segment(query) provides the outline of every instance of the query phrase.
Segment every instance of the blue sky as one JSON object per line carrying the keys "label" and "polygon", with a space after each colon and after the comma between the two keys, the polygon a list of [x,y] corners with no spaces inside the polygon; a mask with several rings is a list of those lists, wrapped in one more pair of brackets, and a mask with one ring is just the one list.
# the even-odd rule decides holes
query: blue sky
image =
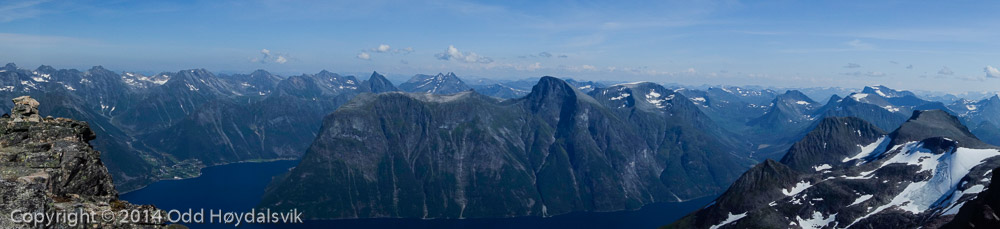
{"label": "blue sky", "polygon": [[314,73],[324,69],[336,72],[383,72],[402,75],[453,71],[461,77],[520,78],[547,75],[592,80],[638,80],[692,84],[756,85],[786,87],[838,86],[851,87],[880,84],[902,89],[958,92],[1000,89],[1000,29],[996,9],[1000,9],[1000,2],[992,1],[636,1],[430,1],[283,1],[261,0],[229,1],[68,1],[0,0],[0,62],[14,62],[23,67],[33,68],[44,63],[59,68],[88,68],[97,64],[116,71],[161,72],[202,67],[217,72],[249,72],[259,68],[282,74]]}

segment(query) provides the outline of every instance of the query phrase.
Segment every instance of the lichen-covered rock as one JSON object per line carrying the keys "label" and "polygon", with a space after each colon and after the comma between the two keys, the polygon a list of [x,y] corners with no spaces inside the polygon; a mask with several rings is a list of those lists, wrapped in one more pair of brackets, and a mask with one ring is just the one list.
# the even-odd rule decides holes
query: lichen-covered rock
{"label": "lichen-covered rock", "polygon": [[[148,228],[163,227],[163,223],[141,220],[137,222],[123,223],[119,220],[106,220],[100,216],[106,212],[117,213],[123,211],[156,211],[155,207],[135,205],[118,200],[118,194],[114,187],[110,174],[100,159],[100,152],[93,150],[88,142],[96,137],[87,123],[63,118],[40,118],[37,108],[39,103],[26,95],[14,99],[15,105],[10,116],[0,117],[0,216],[0,228]],[[93,213],[93,220],[85,221],[82,214],[78,215],[72,224],[64,216],[63,221],[54,220],[60,216],[40,222],[24,222],[25,216],[33,216],[39,213],[45,214]]]}

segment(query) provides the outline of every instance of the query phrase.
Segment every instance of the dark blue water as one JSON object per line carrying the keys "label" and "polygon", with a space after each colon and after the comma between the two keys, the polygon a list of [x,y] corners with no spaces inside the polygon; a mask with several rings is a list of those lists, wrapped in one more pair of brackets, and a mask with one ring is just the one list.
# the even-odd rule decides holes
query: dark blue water
{"label": "dark blue water", "polygon": [[[663,203],[648,205],[637,211],[607,212],[602,213],[590,212],[573,213],[546,218],[536,217],[525,217],[498,219],[447,219],[433,220],[411,219],[363,219],[307,221],[303,224],[242,224],[239,228],[360,228],[368,229],[389,228],[429,228],[437,229],[460,228],[509,228],[513,229],[570,228],[654,228],[667,224],[712,201],[713,196],[680,203]],[[298,161],[279,161],[259,163],[243,163],[218,166],[203,169],[200,177],[189,179],[160,181],[142,189],[121,195],[121,199],[138,204],[152,204],[161,209],[217,209],[241,212],[249,211],[259,202],[265,188],[273,176],[277,175],[296,165]],[[233,224],[186,224],[191,228],[234,228]]]}

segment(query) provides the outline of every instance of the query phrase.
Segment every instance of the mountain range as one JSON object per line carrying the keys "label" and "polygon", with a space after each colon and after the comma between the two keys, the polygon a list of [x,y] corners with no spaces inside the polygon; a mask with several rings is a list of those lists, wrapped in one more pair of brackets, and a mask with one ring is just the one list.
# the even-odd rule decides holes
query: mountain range
{"label": "mountain range", "polygon": [[734,147],[714,134],[721,130],[682,96],[653,83],[617,85],[585,93],[566,81],[543,76],[526,97],[506,100],[485,96],[472,91],[448,95],[391,93],[361,95],[325,118],[321,134],[305,154],[300,164],[268,187],[261,205],[277,209],[294,208],[312,212],[314,218],[369,218],[392,217],[419,218],[466,218],[558,215],[576,211],[609,211],[635,209],[650,203],[693,199],[720,191],[752,162],[737,155]]}
{"label": "mountain range", "polygon": [[150,76],[127,72],[119,74],[98,66],[86,71],[58,69],[43,65],[35,70],[21,69],[12,64],[7,64],[0,73],[0,96],[8,98],[31,94],[45,105],[40,108],[43,113],[88,121],[99,137],[93,143],[96,149],[103,152],[102,156],[120,191],[133,190],[157,180],[195,176],[202,167],[233,162],[298,158],[315,137],[323,117],[359,93],[394,91],[398,90],[380,74],[375,73],[366,81],[325,71],[282,78],[259,69],[251,74],[217,75],[203,69],[184,70],[177,72],[166,72]]}
{"label": "mountain range", "polygon": [[[887,202],[912,184],[931,181],[942,168],[901,168],[899,164],[923,164],[926,158],[964,161],[966,157],[938,156],[958,152],[991,150],[1000,140],[1000,98],[995,96],[978,101],[958,100],[949,104],[925,100],[912,93],[875,85],[841,97],[833,89],[787,90],[782,94],[770,89],[735,87],[669,88],[649,82],[613,84],[548,77],[509,81],[476,81],[469,85],[455,74],[417,75],[397,87],[376,71],[364,80],[327,71],[284,77],[260,70],[247,74],[215,74],[201,68],[147,75],[129,72],[117,73],[97,66],[85,71],[41,66],[32,71],[9,64],[0,69],[0,97],[12,98],[28,94],[42,102],[41,113],[87,121],[98,137],[90,143],[100,152],[119,192],[131,191],[157,180],[197,176],[202,167],[245,161],[300,159],[302,164],[271,182],[261,206],[308,209],[318,218],[406,217],[411,218],[466,218],[557,215],[578,211],[609,211],[636,209],[650,203],[683,201],[723,193],[715,203],[674,225],[712,226],[733,215],[732,225],[772,226],[793,222],[789,202],[807,200],[773,190],[793,190],[805,181],[813,189],[829,184],[833,190],[871,187],[872,173],[884,173],[899,185],[878,193],[833,195],[829,199],[871,197],[884,210],[874,213],[863,210],[832,217],[833,212],[817,209],[794,213],[805,219],[835,220],[840,226],[914,222],[944,225],[973,195],[970,187],[989,184],[984,171],[996,167],[991,160],[977,165],[967,176],[980,182],[946,186],[965,194],[932,206],[910,199],[907,204]],[[771,212],[758,224],[747,224],[737,216],[757,218],[761,200],[742,199],[730,193],[745,192],[760,194],[779,205],[786,221],[776,220]],[[828,95],[824,104],[806,95]],[[895,210],[918,206],[907,214],[896,214]],[[830,205],[839,209],[855,205]]]}
{"label": "mountain range", "polygon": [[787,227],[816,228],[861,228],[884,227],[898,228],[937,227],[949,222],[971,200],[989,184],[989,172],[1000,165],[1000,148],[981,142],[954,116],[940,110],[918,110],[896,130],[887,134],[875,125],[854,117],[827,117],[802,140],[796,143],[780,161],[767,160],[746,172],[725,192],[712,203],[666,227],[671,228],[764,228]]}

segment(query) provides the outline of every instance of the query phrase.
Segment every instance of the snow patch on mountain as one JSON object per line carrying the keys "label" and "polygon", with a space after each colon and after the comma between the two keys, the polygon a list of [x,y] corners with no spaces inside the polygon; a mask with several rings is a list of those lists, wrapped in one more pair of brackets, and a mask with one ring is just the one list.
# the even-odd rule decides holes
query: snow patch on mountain
{"label": "snow patch on mountain", "polygon": [[653,89],[645,96],[647,101],[648,102],[652,104],[658,108],[665,108],[664,102],[668,100],[672,100],[673,96],[674,95],[670,95],[670,96],[666,98],[662,98],[661,94],[656,92],[655,89]]}
{"label": "snow patch on mountain", "polygon": [[802,181],[798,183],[795,186],[790,189],[783,189],[781,190],[784,195],[789,196],[793,196],[807,189],[813,185],[810,182],[806,181]]}
{"label": "snow patch on mountain", "polygon": [[610,98],[610,100],[620,100],[628,97],[632,94],[628,93],[623,93],[618,96]]}
{"label": "snow patch on mountain", "polygon": [[823,165],[813,166],[812,168],[817,171],[821,171],[829,169],[833,168],[832,167],[832,166],[828,164],[821,164]]}
{"label": "snow patch on mountain", "polygon": [[929,171],[934,175],[929,180],[911,183],[887,204],[879,207],[865,216],[856,219],[854,223],[887,209],[894,207],[915,214],[919,214],[938,206],[954,205],[957,198],[943,199],[951,195],[962,196],[956,192],[959,183],[970,171],[974,167],[980,164],[986,159],[996,156],[1000,156],[1000,150],[994,149],[972,149],[959,147],[937,155],[923,147],[923,143],[917,142],[904,143],[901,152],[885,161],[880,168],[886,165],[899,163],[920,166],[920,172]]}
{"label": "snow patch on mountain", "polygon": [[860,159],[868,157],[875,155],[881,154],[883,152],[876,150],[884,150],[889,142],[886,136],[883,136],[874,142],[868,145],[858,145],[860,148],[860,152],[854,156],[844,158],[841,162],[847,162],[853,160]]}
{"label": "snow patch on mountain", "polygon": [[862,195],[853,201],[848,207],[861,203],[870,199],[874,196],[872,195]]}
{"label": "snow patch on mountain", "polygon": [[729,213],[726,219],[718,224],[716,225],[711,226],[710,229],[715,229],[720,228],[720,227],[736,221],[746,216],[748,214],[745,212],[741,214],[732,215],[734,214],[730,213]]}
{"label": "snow patch on mountain", "polygon": [[819,228],[823,228],[827,226],[831,223],[835,221],[837,213],[833,214],[824,217],[821,212],[813,212],[812,217],[808,219],[803,219],[797,215],[796,217],[798,225],[802,228],[807,229]]}

